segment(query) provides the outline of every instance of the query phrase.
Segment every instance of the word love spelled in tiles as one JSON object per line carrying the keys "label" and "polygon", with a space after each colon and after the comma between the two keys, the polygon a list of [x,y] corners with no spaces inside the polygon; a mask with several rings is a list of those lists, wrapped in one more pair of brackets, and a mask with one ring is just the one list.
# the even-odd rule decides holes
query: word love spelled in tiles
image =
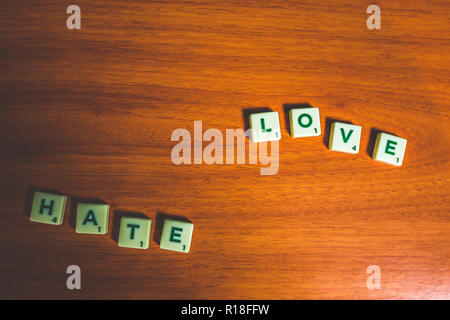
{"label": "word love spelled in tiles", "polygon": [[[396,166],[402,166],[406,148],[407,140],[387,133],[381,132],[377,136],[371,159]],[[334,122],[331,126],[329,142],[329,150],[355,154],[359,153],[361,133],[361,126],[339,122]],[[291,136],[294,138],[321,136],[321,129],[319,108],[296,108],[289,111]],[[271,112],[266,112],[251,114],[249,119],[251,136],[251,140],[256,143],[261,142],[281,140],[281,133],[278,112]]]}

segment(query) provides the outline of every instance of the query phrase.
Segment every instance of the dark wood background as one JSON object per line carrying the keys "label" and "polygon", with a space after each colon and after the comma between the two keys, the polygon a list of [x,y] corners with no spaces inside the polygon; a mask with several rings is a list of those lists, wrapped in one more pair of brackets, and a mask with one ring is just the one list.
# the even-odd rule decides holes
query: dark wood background
{"label": "dark wood background", "polygon": [[[450,198],[449,95],[450,73],[450,6],[448,1],[296,1],[79,1],[4,1],[0,8],[0,298],[240,299],[393,298],[450,298]],[[203,129],[245,128],[244,110],[266,107],[279,112],[281,122],[280,161],[278,175],[260,176],[260,165],[173,165],[170,155],[175,142],[169,140],[175,128],[193,129],[193,120],[203,120]],[[153,220],[150,248],[146,251],[118,248],[111,230],[106,236],[76,235],[71,223],[76,199],[99,199],[111,204],[111,224],[126,212],[145,214]],[[69,195],[69,203],[62,227],[29,222],[28,207],[33,190],[57,190]],[[161,250],[155,240],[164,213],[185,217],[195,224],[191,251],[188,255]],[[320,108],[324,135],[317,138],[291,139],[286,124],[288,104],[306,103]],[[361,152],[355,156],[327,150],[327,130],[333,118],[362,125]],[[408,140],[404,164],[400,169],[370,160],[370,155],[376,130],[390,132]],[[82,290],[66,290],[66,268],[73,263],[82,269]],[[72,3],[82,7],[82,30],[66,29],[66,9]],[[371,3],[381,6],[381,30],[366,29],[366,9]],[[368,265],[381,266],[381,290],[368,290],[366,285]]]}

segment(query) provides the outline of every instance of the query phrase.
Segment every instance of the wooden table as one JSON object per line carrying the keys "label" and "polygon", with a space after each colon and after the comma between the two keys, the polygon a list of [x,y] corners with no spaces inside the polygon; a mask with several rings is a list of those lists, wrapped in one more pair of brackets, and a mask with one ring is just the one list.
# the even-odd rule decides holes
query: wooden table
{"label": "wooden table", "polygon": [[[79,0],[74,3],[81,7],[81,30],[66,29],[66,2],[50,1],[8,1],[1,5],[0,16],[0,180],[0,298],[131,299],[333,299],[450,298],[450,164],[450,62],[449,1],[286,1],[95,1]],[[282,138],[279,144],[279,171],[276,175],[261,176],[261,164],[208,164],[174,165],[171,158],[173,130],[186,127],[193,135],[194,120],[202,120],[203,130],[245,128],[247,112],[264,107],[280,113]],[[86,198],[103,200],[111,205],[111,231],[105,236],[75,234],[72,223],[74,201]],[[144,214],[153,220],[150,249],[146,250],[120,249],[112,235],[119,215],[130,212]],[[30,199],[35,190],[55,190],[68,194],[69,202],[62,227],[29,222]],[[191,252],[184,254],[161,250],[155,241],[165,213],[187,218],[195,224]],[[287,130],[287,112],[293,103],[320,107],[323,135],[316,138],[291,138]],[[330,123],[337,119],[362,125],[361,151],[356,156],[327,150]],[[404,165],[399,168],[376,162],[370,158],[376,132],[387,131],[408,140]],[[77,264],[82,270],[82,290],[66,289],[66,267]],[[371,3],[381,6],[381,30],[368,30],[366,9]],[[381,289],[369,290],[366,284],[369,265],[379,265],[381,272]]]}

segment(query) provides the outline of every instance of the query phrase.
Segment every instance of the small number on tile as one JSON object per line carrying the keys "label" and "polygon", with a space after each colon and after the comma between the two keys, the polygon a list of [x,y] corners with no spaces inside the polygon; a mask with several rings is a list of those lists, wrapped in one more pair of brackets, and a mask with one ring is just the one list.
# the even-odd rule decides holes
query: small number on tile
{"label": "small number on tile", "polygon": [[183,245],[183,251],[185,251],[185,249],[186,245]]}
{"label": "small number on tile", "polygon": [[57,221],[57,217],[54,217],[52,220],[52,222],[56,223]]}
{"label": "small number on tile", "polygon": [[143,241],[140,241],[140,246],[143,247]]}
{"label": "small number on tile", "polygon": [[98,232],[101,232],[101,226],[98,227]]}

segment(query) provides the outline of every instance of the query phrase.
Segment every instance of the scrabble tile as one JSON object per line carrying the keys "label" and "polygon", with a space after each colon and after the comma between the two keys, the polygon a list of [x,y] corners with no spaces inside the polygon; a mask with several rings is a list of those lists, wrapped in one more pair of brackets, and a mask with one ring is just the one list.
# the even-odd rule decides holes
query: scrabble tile
{"label": "scrabble tile", "polygon": [[331,127],[330,133],[329,146],[329,150],[356,154],[359,152],[361,133],[361,127],[356,125],[338,122],[334,122]]}
{"label": "scrabble tile", "polygon": [[319,108],[297,108],[295,109],[291,109],[289,113],[290,119],[290,123],[291,135],[293,138],[302,137],[306,137],[321,136],[321,128],[320,121]]}
{"label": "scrabble tile", "polygon": [[192,223],[167,219],[165,219],[160,244],[160,248],[162,249],[188,253],[190,249],[191,240],[194,226]]}
{"label": "scrabble tile", "polygon": [[108,231],[109,209],[109,204],[98,204],[82,203],[78,203],[77,208],[76,229],[76,233],[91,234],[106,234]]}
{"label": "scrabble tile", "polygon": [[31,211],[30,220],[34,222],[44,223],[48,224],[61,225],[63,221],[67,199],[65,195],[54,194],[42,192],[35,192]]}
{"label": "scrabble tile", "polygon": [[250,117],[251,141],[255,143],[261,142],[281,140],[281,133],[278,112],[264,112],[262,113],[251,114]]}
{"label": "scrabble tile", "polygon": [[401,166],[403,162],[407,141],[407,140],[396,136],[385,133],[378,133],[377,137],[373,152],[372,158],[377,161],[379,161],[396,166]]}
{"label": "scrabble tile", "polygon": [[118,245],[122,247],[141,249],[148,249],[149,245],[150,232],[151,228],[151,220],[143,218],[123,217],[122,216],[120,225]]}

